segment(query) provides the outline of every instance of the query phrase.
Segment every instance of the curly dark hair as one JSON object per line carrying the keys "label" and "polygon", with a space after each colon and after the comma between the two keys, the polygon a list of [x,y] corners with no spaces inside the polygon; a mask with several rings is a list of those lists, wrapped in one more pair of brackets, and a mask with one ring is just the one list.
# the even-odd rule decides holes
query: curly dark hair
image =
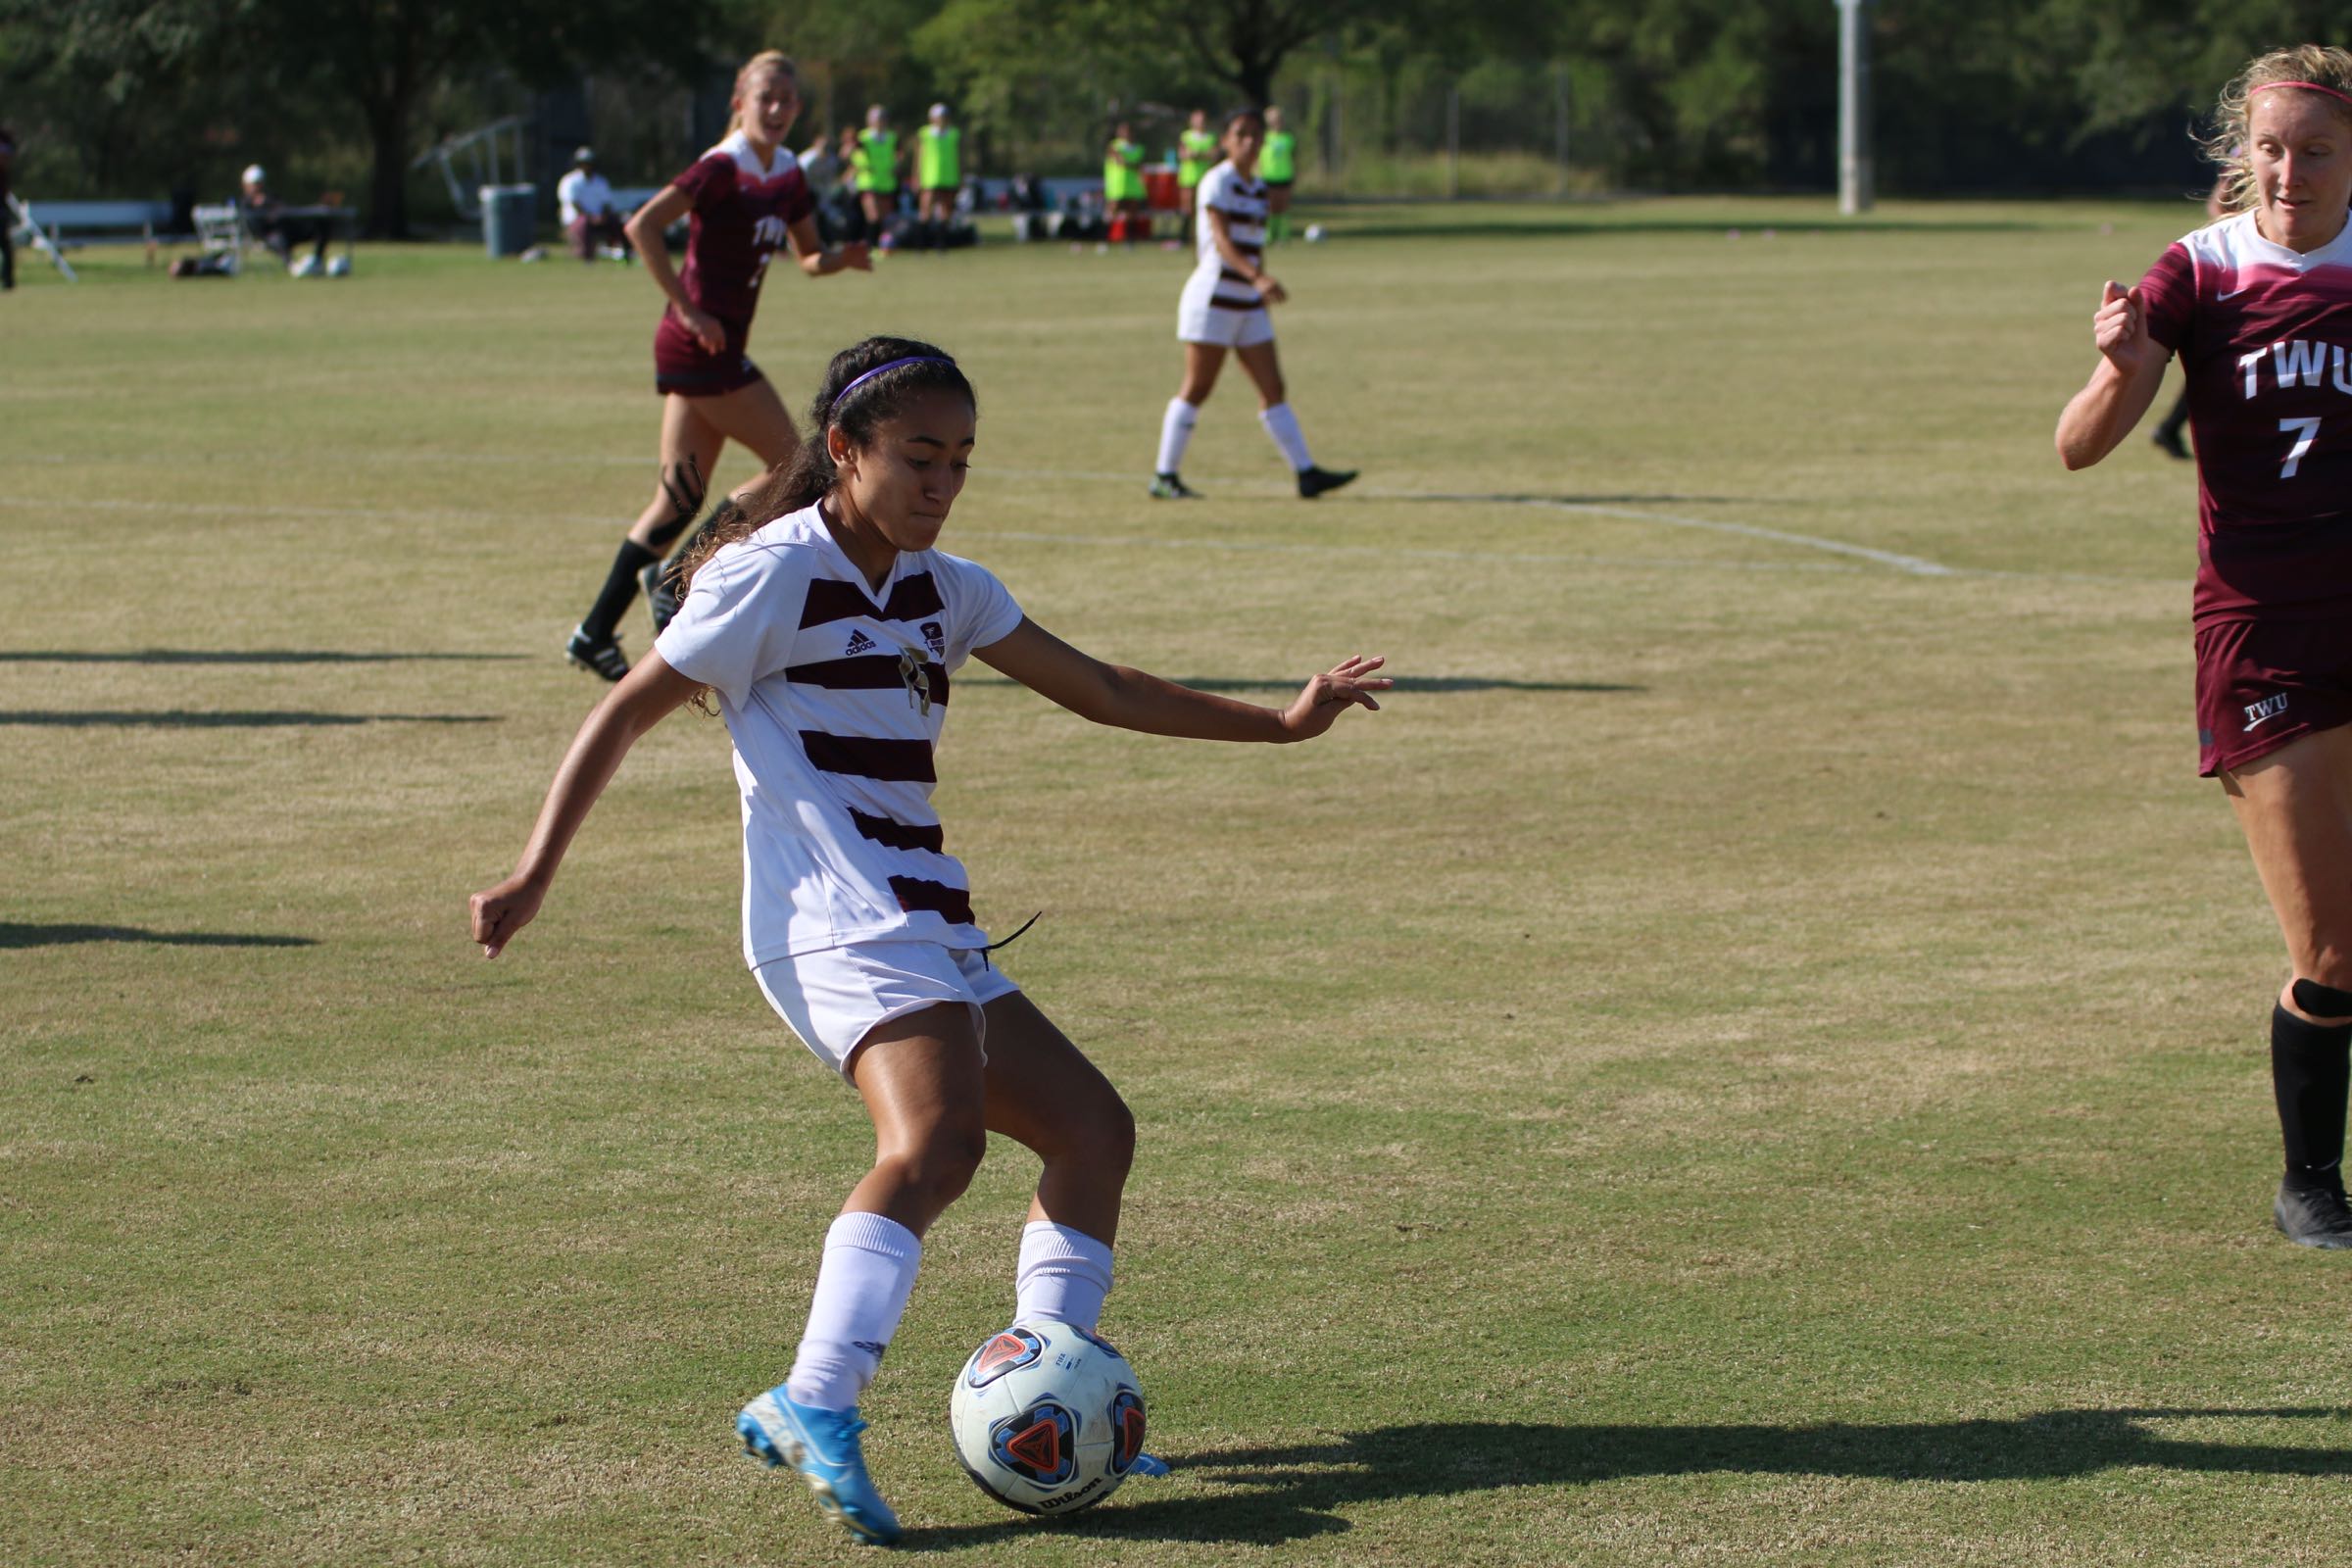
{"label": "curly dark hair", "polygon": [[[827,442],[829,431],[838,427],[860,452],[871,445],[883,424],[906,412],[916,397],[932,390],[956,392],[977,408],[975,392],[962,371],[941,348],[919,340],[878,334],[840,352],[831,359],[809,412],[808,434],[790,461],[771,470],[740,503],[729,503],[706,525],[680,568],[682,595],[696,573],[721,547],[746,537],[776,518],[817,503],[834,490],[839,478]],[[891,367],[868,379],[860,379],[881,367]]]}

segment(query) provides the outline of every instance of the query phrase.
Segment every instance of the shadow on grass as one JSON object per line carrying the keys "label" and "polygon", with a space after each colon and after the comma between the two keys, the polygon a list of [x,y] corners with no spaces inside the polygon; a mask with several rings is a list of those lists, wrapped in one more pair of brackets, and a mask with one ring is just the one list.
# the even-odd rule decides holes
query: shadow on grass
{"label": "shadow on grass", "polygon": [[464,662],[521,661],[530,656],[505,653],[359,652],[323,650],[243,650],[149,649],[115,651],[0,650],[0,662],[111,663],[161,665],[369,664],[400,662]]}
{"label": "shadow on grass", "polygon": [[[1171,1460],[1179,1473],[1218,1488],[1206,1496],[1152,1499],[1151,1482],[1131,1482],[1111,1505],[1051,1526],[1067,1534],[1120,1540],[1184,1540],[1271,1544],[1349,1530],[1338,1511],[1358,1503],[1416,1497],[1470,1495],[1520,1487],[1583,1485],[1622,1478],[1715,1473],[1968,1483],[2061,1479],[2131,1466],[2204,1473],[2316,1477],[2352,1476],[2352,1449],[2167,1439],[2139,1424],[2150,1419],[2352,1420],[2352,1409],[2303,1408],[2058,1410],[2016,1419],[1884,1425],[1601,1426],[1439,1423],[1390,1427],[1304,1445],[1218,1450]],[[941,1549],[986,1543],[1041,1526],[1011,1519],[993,1526],[907,1532],[905,1546]]]}
{"label": "shadow on grass", "polygon": [[1795,504],[1787,499],[1673,494],[1550,494],[1529,493],[1428,493],[1405,495],[1369,493],[1352,499],[1357,502],[1377,502],[1563,506],[1684,505],[1738,505],[1746,507]]}
{"label": "shadow on grass", "polygon": [[77,728],[108,727],[206,728],[325,727],[388,723],[477,724],[497,721],[497,715],[471,714],[343,713],[304,710],[232,710],[228,711],[168,710],[0,710],[0,727],[19,726]]}
{"label": "shadow on grass", "polygon": [[166,932],[137,927],[72,923],[38,924],[0,921],[0,950],[92,943],[140,943],[171,946],[254,948],[290,948],[316,946],[316,939],[285,935],[201,932]]}
{"label": "shadow on grass", "polygon": [[[1635,693],[1648,690],[1641,685],[1598,682],[1560,682],[1525,681],[1489,677],[1397,676],[1390,694],[1437,694],[1498,691],[1557,693]],[[1210,692],[1271,692],[1295,695],[1303,687],[1303,680],[1275,678],[1167,677],[1180,685]],[[957,678],[956,686],[1015,687],[1019,684],[1004,676]]]}

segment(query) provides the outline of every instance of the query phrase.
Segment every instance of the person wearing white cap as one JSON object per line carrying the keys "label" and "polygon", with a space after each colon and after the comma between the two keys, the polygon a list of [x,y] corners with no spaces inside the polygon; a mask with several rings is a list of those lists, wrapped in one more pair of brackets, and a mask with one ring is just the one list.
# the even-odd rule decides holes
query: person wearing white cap
{"label": "person wearing white cap", "polygon": [[935,102],[917,138],[918,215],[923,221],[945,223],[951,220],[961,179],[960,157],[960,129],[951,124],[949,105]]}
{"label": "person wearing white cap", "polygon": [[[299,277],[325,267],[332,227],[320,218],[289,216],[283,203],[268,191],[266,171],[259,163],[246,166],[240,176],[241,188],[238,203],[249,232],[287,265]],[[294,245],[307,241],[315,243],[314,253],[307,266],[296,264],[291,256]]]}
{"label": "person wearing white cap", "polygon": [[557,189],[561,220],[573,255],[582,262],[595,261],[601,245],[612,259],[626,261],[624,219],[615,207],[611,185],[598,169],[594,149],[584,145],[574,150],[573,168],[559,180]]}

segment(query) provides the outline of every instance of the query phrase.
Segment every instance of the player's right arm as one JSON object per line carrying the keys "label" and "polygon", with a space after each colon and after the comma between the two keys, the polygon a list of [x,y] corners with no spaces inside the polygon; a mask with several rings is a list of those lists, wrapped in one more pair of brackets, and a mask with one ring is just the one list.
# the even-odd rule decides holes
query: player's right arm
{"label": "player's right arm", "polygon": [[2150,334],[2140,288],[2126,289],[2110,279],[2094,318],[2094,341],[2102,358],[2088,380],[2063,410],[2054,438],[2064,466],[2074,471],[2097,464],[2128,436],[2157,397],[2171,353]]}
{"label": "player's right arm", "polygon": [[725,332],[719,322],[689,300],[668,254],[664,235],[671,224],[685,218],[693,208],[693,197],[673,183],[664,187],[626,220],[623,227],[649,277],[661,288],[686,327],[708,353],[718,354],[725,348]]}
{"label": "player's right arm", "polygon": [[514,872],[496,886],[473,895],[469,901],[471,939],[482,946],[484,956],[493,959],[538,911],[568,846],[634,741],[702,689],[702,684],[676,671],[654,650],[641,659],[584,722],[562,762]]}

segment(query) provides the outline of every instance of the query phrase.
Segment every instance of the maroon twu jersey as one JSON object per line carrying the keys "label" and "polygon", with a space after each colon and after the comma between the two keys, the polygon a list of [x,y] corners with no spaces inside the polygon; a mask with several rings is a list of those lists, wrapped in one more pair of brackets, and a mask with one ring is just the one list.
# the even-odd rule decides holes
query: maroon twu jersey
{"label": "maroon twu jersey", "polygon": [[741,131],[729,135],[670,182],[692,200],[686,258],[680,280],[689,299],[706,312],[748,328],[757,306],[760,286],[773,253],[786,243],[790,225],[814,212],[813,200],[794,154],[780,145],[764,168]]}
{"label": "maroon twu jersey", "polygon": [[2352,594],[2352,226],[2320,250],[2302,255],[2261,237],[2252,214],[2241,214],[2203,227],[2172,245],[2140,282],[2149,331],[2158,343],[2179,353],[2185,368],[2200,484],[2200,564],[2194,595],[2195,620],[2312,619],[2340,612]]}

